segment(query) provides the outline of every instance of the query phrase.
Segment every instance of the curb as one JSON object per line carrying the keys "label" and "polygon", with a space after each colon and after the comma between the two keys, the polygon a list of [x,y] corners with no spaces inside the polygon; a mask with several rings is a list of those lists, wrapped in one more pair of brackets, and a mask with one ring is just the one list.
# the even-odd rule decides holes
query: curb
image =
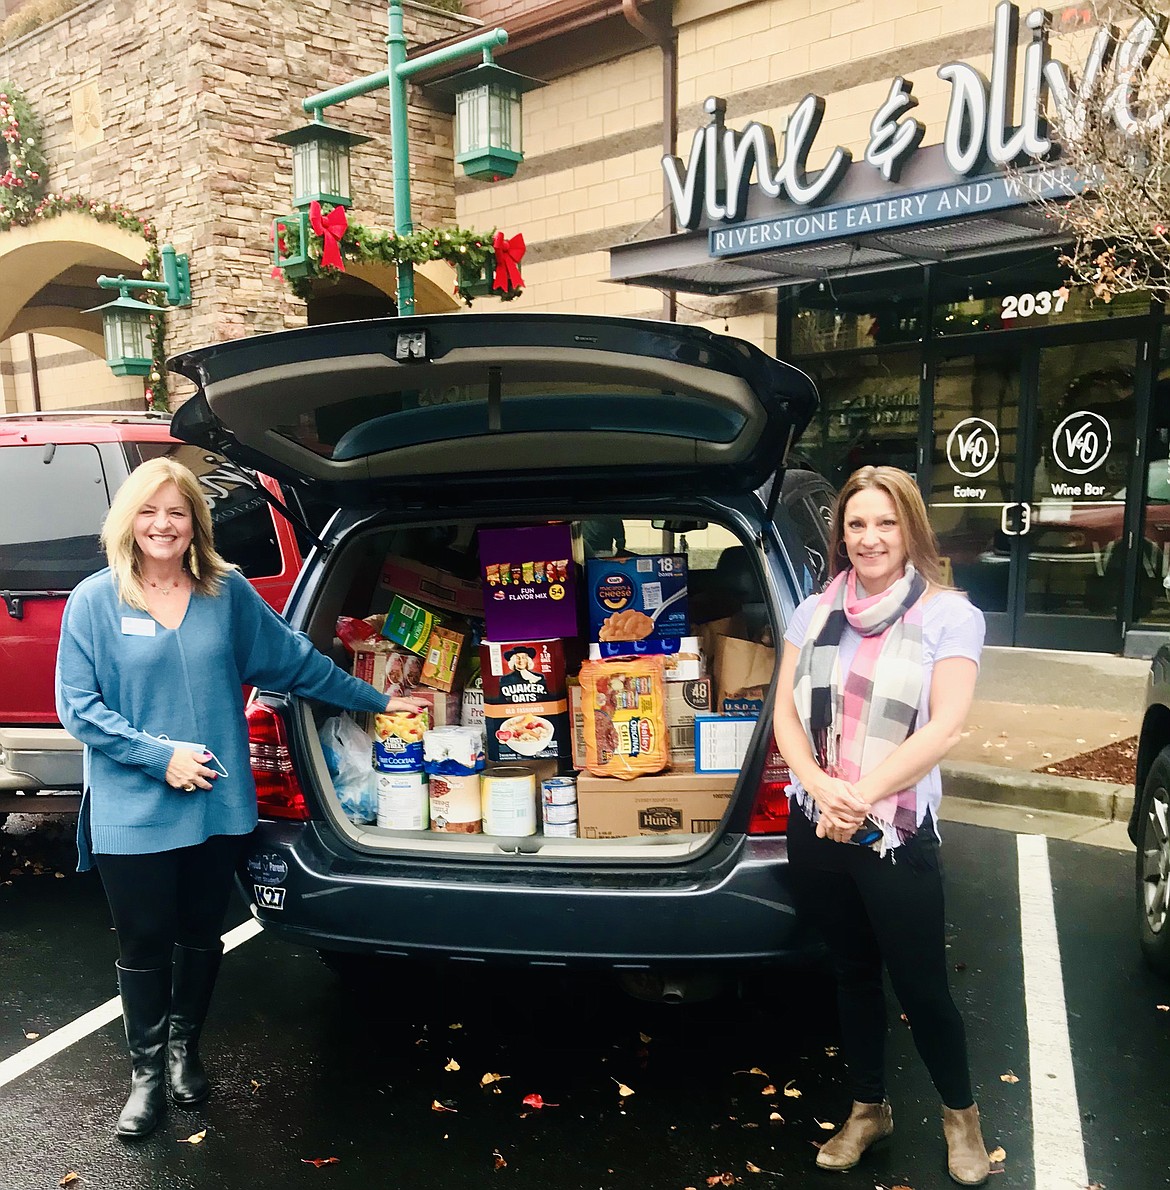
{"label": "curb", "polygon": [[1113,821],[1128,822],[1134,806],[1134,791],[1132,786],[1016,770],[975,763],[944,763],[940,767],[946,794],[953,797],[1037,810],[1067,813]]}

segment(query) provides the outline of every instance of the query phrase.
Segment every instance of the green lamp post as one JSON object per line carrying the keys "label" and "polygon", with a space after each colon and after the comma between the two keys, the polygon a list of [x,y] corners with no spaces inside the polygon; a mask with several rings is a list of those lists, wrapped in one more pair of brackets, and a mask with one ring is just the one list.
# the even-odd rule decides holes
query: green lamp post
{"label": "green lamp post", "polygon": [[[475,79],[460,86],[457,78],[445,83],[455,94],[456,114],[459,143],[456,159],[472,177],[511,177],[523,156],[520,141],[520,94],[543,83],[494,65],[491,49],[506,44],[508,36],[504,29],[496,28],[408,61],[401,0],[388,0],[388,69],[304,99],[301,107],[314,117],[307,129],[327,128],[321,115],[326,107],[381,89],[389,89],[395,234],[407,236],[414,230],[410,207],[407,83],[413,77],[480,52],[484,63],[459,78]],[[397,302],[401,316],[415,313],[413,262],[401,260],[397,267]],[[304,128],[272,139],[298,147],[295,138],[307,134]],[[290,220],[305,229],[304,213]],[[334,201],[327,194],[316,201]],[[364,138],[349,138],[351,145]],[[299,239],[303,249],[307,233]]]}
{"label": "green lamp post", "polygon": [[122,275],[115,278],[99,276],[96,283],[103,289],[117,289],[120,295],[109,303],[83,311],[87,313],[97,312],[102,315],[104,344],[107,364],[116,376],[148,376],[153,368],[150,319],[160,314],[161,307],[136,300],[130,296],[131,291],[145,290],[163,293],[168,306],[190,306],[191,294],[188,258],[186,254],[178,255],[170,244],[160,249],[163,281],[131,280]]}

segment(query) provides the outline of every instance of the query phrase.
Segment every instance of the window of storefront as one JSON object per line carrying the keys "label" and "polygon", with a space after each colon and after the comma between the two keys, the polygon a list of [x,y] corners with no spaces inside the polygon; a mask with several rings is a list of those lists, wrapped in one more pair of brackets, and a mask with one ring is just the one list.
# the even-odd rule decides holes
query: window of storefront
{"label": "window of storefront", "polygon": [[815,380],[822,399],[817,423],[807,431],[800,445],[814,466],[837,487],[855,470],[863,465],[893,464],[913,473],[917,468],[919,405],[919,365],[917,352],[871,352],[803,361],[802,365]]}
{"label": "window of storefront", "polygon": [[1145,482],[1142,543],[1136,583],[1135,619],[1149,626],[1164,628],[1170,626],[1170,348],[1164,346],[1153,380]]}

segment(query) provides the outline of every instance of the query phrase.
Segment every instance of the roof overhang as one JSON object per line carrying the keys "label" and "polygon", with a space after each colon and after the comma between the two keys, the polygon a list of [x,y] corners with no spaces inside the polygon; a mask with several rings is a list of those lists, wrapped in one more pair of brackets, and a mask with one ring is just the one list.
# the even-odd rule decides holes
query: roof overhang
{"label": "roof overhang", "polygon": [[936,155],[925,149],[922,169],[903,186],[874,185],[874,170],[853,165],[833,204],[818,208],[753,198],[744,221],[614,246],[610,250],[610,280],[619,283],[709,295],[733,294],[815,281],[832,281],[938,263],[993,256],[1068,243],[1040,199],[1059,201],[1081,187],[1058,165],[1020,173],[997,173],[965,180],[938,176]]}

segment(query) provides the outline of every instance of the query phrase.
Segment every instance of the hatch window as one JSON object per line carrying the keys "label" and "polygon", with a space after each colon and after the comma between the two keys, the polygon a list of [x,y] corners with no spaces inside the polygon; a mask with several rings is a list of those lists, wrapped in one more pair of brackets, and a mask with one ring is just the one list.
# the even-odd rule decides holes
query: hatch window
{"label": "hatch window", "polygon": [[715,402],[710,395],[698,396],[655,387],[579,382],[550,390],[549,382],[505,382],[497,400],[490,399],[487,380],[441,387],[378,392],[323,406],[301,414],[296,421],[275,426],[277,432],[295,443],[334,461],[347,461],[393,449],[502,433],[558,433],[586,431],[680,437],[700,442],[733,443],[748,420],[740,408]]}

